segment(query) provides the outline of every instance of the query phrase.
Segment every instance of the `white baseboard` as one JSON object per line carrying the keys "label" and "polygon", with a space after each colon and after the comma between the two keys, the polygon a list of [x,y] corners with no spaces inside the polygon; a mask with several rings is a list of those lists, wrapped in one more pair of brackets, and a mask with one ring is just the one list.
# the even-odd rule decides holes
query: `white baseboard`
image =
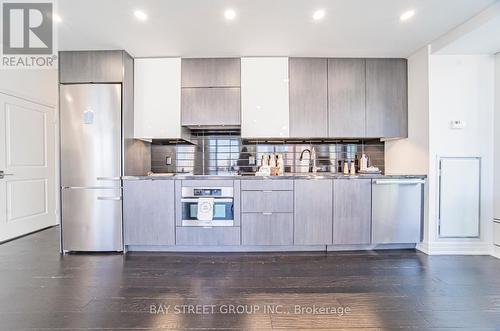
{"label": "white baseboard", "polygon": [[[482,242],[460,241],[441,241],[439,242],[423,242],[418,244],[416,248],[420,251],[426,254],[431,255],[492,255],[492,245]],[[499,254],[500,252],[500,246],[499,248]]]}
{"label": "white baseboard", "polygon": [[493,246],[492,252],[491,254],[492,256],[500,259],[500,246],[494,245]]}

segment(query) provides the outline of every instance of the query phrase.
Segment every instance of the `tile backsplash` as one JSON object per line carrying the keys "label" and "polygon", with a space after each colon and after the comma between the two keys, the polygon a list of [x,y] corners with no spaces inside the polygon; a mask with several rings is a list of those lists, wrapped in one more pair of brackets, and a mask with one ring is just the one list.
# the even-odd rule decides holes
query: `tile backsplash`
{"label": "tile backsplash", "polygon": [[[369,165],[378,167],[384,173],[384,143],[377,140],[322,140],[292,139],[284,141],[242,140],[238,134],[221,132],[213,133],[198,132],[193,134],[192,139],[193,144],[182,143],[162,144],[154,140],[151,151],[151,159],[152,171],[156,173],[190,173],[202,175],[221,175],[256,172],[261,163],[261,159],[264,154],[275,153],[283,154],[286,172],[296,173],[308,171],[309,166],[306,161],[301,162],[300,157],[304,150],[311,150],[313,146],[316,150],[318,171],[327,172],[341,172],[344,162],[355,162],[357,170],[360,157],[364,153],[369,157]],[[309,152],[305,151],[304,155],[306,159]]]}

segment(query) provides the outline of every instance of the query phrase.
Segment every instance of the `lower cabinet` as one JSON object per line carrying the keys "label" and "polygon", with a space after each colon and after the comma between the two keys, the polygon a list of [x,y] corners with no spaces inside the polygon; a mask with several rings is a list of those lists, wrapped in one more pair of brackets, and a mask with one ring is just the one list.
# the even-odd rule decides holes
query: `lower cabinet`
{"label": "lower cabinet", "polygon": [[242,245],[293,245],[293,213],[243,213],[241,219]]}
{"label": "lower cabinet", "polygon": [[370,244],[371,240],[371,180],[367,179],[340,179],[334,180],[333,229],[333,245],[339,245]]}
{"label": "lower cabinet", "polygon": [[174,184],[174,180],[131,180],[123,182],[123,205],[124,241],[125,245],[175,245]]}
{"label": "lower cabinet", "polygon": [[328,245],[332,244],[333,215],[333,185],[331,180],[295,180],[294,207],[294,245]]}
{"label": "lower cabinet", "polygon": [[214,227],[210,228],[198,227],[177,227],[176,232],[176,245],[181,246],[225,246],[240,245],[240,227]]}

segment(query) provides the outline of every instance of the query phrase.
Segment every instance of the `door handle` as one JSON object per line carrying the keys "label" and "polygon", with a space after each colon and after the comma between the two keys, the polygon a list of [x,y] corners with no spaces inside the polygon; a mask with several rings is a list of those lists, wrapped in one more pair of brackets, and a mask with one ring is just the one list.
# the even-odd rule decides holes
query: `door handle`
{"label": "door handle", "polygon": [[120,201],[123,199],[120,197],[97,197],[97,200],[101,200],[114,201]]}
{"label": "door handle", "polygon": [[3,172],[5,171],[0,171],[0,179],[2,179],[6,176],[12,176],[15,174],[5,173]]}
{"label": "door handle", "polygon": [[121,180],[121,177],[97,177],[96,179],[99,181],[117,181]]}

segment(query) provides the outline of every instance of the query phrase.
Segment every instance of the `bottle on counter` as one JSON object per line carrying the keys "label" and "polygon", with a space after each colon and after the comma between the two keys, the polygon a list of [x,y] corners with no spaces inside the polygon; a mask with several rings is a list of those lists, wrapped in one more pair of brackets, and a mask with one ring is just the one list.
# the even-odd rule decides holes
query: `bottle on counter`
{"label": "bottle on counter", "polygon": [[279,176],[283,176],[284,174],[284,163],[283,156],[282,154],[278,154],[277,163],[278,170],[278,174]]}
{"label": "bottle on counter", "polygon": [[366,154],[362,154],[362,156],[360,160],[360,171],[366,171],[368,167],[368,156],[367,158]]}
{"label": "bottle on counter", "polygon": [[355,162],[351,162],[350,169],[350,175],[352,176],[356,175],[356,171]]}
{"label": "bottle on counter", "polygon": [[344,161],[343,172],[344,175],[348,175],[349,173],[349,163],[346,161]]}
{"label": "bottle on counter", "polygon": [[264,154],[263,156],[262,154],[261,165],[262,166],[269,166],[269,160],[268,155]]}
{"label": "bottle on counter", "polygon": [[269,165],[271,167],[276,167],[277,165],[276,155],[275,154],[271,154],[270,156]]}

